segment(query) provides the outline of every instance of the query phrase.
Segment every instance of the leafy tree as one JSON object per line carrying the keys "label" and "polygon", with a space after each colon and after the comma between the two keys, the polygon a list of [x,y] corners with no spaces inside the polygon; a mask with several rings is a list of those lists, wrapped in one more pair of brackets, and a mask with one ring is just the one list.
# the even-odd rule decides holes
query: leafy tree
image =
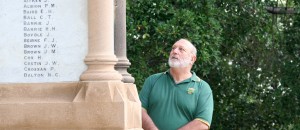
{"label": "leafy tree", "polygon": [[204,73],[197,73],[203,76],[216,64],[219,59],[219,50],[222,38],[220,37],[222,30],[220,25],[213,15],[217,14],[215,11],[213,1],[204,1],[200,2],[197,0],[188,0],[190,1],[182,0],[166,1],[158,0],[131,0],[127,2],[127,33],[128,57],[132,65],[129,70],[136,79],[136,83],[139,89],[143,85],[144,79],[154,73],[164,71],[168,69],[167,61],[172,44],[181,38],[186,38],[191,40],[200,51],[198,52],[199,57],[194,70],[200,70]]}
{"label": "leafy tree", "polygon": [[[271,14],[266,11],[266,6],[281,6],[286,5],[272,0],[259,1],[249,0],[240,1],[234,0],[222,1],[175,0],[171,1],[161,0],[127,0],[127,35],[128,57],[132,64],[128,71],[135,77],[138,89],[140,89],[146,77],[154,73],[165,71],[168,68],[167,61],[170,49],[173,43],[180,38],[186,38],[191,40],[196,46],[198,50],[198,57],[193,69],[197,74],[201,78],[209,82],[214,94],[215,108],[212,125],[211,129],[223,130],[232,129],[300,129],[300,106],[299,102],[300,98],[300,79],[300,19],[299,15],[275,15]],[[295,0],[286,4],[295,7],[299,7],[299,1]]]}

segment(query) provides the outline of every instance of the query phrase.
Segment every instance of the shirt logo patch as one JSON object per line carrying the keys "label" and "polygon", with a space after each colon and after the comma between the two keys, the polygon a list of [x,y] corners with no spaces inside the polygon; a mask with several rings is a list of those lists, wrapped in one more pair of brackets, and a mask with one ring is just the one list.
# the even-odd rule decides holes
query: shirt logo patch
{"label": "shirt logo patch", "polygon": [[188,88],[187,91],[188,94],[193,94],[195,90],[194,88]]}

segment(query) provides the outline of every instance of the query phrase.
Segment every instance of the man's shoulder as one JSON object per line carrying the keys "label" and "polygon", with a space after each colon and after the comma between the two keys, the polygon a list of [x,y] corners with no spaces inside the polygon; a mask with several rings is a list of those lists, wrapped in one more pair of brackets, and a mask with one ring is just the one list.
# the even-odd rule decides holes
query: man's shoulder
{"label": "man's shoulder", "polygon": [[194,72],[192,72],[192,80],[198,83],[203,86],[203,85],[206,86],[210,87],[210,86],[206,81],[201,78]]}
{"label": "man's shoulder", "polygon": [[148,84],[153,84],[150,86],[153,86],[156,82],[160,82],[158,80],[164,77],[165,75],[166,77],[166,73],[164,72],[159,72],[161,73],[157,73],[153,74],[146,78],[147,85]]}
{"label": "man's shoulder", "polygon": [[198,87],[199,89],[211,92],[212,91],[210,86],[205,80],[201,79],[200,80],[198,83]]}
{"label": "man's shoulder", "polygon": [[159,72],[161,73],[156,73],[149,76],[148,78],[154,79],[160,77],[161,77],[161,76],[166,74],[166,72]]}

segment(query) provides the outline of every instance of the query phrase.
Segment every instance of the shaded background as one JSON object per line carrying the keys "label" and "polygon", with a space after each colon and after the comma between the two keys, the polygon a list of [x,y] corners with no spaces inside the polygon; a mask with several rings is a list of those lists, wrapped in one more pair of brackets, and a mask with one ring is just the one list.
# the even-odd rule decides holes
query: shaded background
{"label": "shaded background", "polygon": [[[181,38],[186,38],[192,41],[198,49],[198,57],[193,69],[199,77],[207,81],[211,86],[214,95],[215,107],[211,129],[222,130],[235,129],[281,129],[285,130],[300,129],[300,34],[300,0],[294,0],[204,0],[127,0],[127,56],[132,64],[128,71],[135,77],[137,87],[140,90],[146,77],[152,74],[168,70],[167,60],[170,50],[174,42]],[[294,10],[294,14],[285,14],[285,9],[280,12],[284,14],[274,14],[270,13],[265,9],[269,7],[290,7]]]}

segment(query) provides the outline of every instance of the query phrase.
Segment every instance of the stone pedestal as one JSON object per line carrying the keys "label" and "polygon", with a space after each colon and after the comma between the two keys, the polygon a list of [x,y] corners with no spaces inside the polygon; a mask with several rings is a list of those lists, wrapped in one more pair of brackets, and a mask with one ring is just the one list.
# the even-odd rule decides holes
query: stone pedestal
{"label": "stone pedestal", "polygon": [[125,84],[121,82],[102,82],[99,81],[95,82],[54,83],[42,84],[0,84],[0,129],[22,130],[26,129],[30,130],[34,129],[38,130],[43,129],[52,130],[56,129],[63,130],[103,130],[118,130],[141,129],[141,123],[140,112],[141,114],[140,103],[136,91],[137,91],[135,85],[131,84]]}

